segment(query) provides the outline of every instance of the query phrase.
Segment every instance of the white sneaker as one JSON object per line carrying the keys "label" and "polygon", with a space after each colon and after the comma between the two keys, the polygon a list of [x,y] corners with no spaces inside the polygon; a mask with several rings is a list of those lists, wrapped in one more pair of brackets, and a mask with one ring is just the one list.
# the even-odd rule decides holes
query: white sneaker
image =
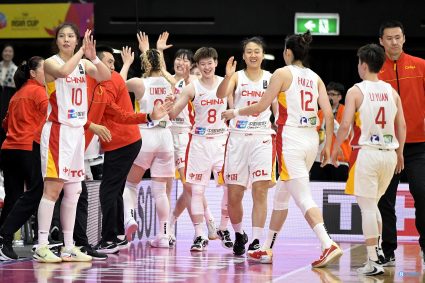
{"label": "white sneaker", "polygon": [[154,239],[149,240],[148,242],[152,247],[159,248],[169,248],[169,238],[166,234],[165,236],[161,236],[157,237]]}
{"label": "white sneaker", "polygon": [[213,219],[211,219],[205,224],[207,224],[208,234],[208,239],[211,240],[216,240],[218,237],[217,233],[217,229],[215,223]]}
{"label": "white sneaker", "polygon": [[125,235],[129,242],[131,242],[133,239],[133,234],[137,231],[138,227],[136,220],[132,217],[128,219],[125,224]]}
{"label": "white sneaker", "polygon": [[92,261],[92,257],[81,251],[79,247],[73,246],[72,248],[62,247],[61,252],[61,257],[62,261],[67,262],[87,262]]}
{"label": "white sneaker", "polygon": [[357,269],[358,274],[360,275],[371,276],[380,275],[384,273],[384,269],[382,265],[377,262],[373,261],[370,259],[368,259],[367,263],[362,267]]}
{"label": "white sneaker", "polygon": [[199,236],[195,238],[190,250],[191,251],[206,251],[208,246],[208,239],[204,238],[206,237]]}
{"label": "white sneaker", "polygon": [[52,263],[61,262],[62,260],[61,258],[57,256],[51,251],[47,245],[38,245],[34,252],[33,259],[39,262],[46,263]]}
{"label": "white sneaker", "polygon": [[172,232],[168,235],[169,239],[169,247],[172,248],[174,247],[176,242],[176,238],[174,234],[174,232]]}

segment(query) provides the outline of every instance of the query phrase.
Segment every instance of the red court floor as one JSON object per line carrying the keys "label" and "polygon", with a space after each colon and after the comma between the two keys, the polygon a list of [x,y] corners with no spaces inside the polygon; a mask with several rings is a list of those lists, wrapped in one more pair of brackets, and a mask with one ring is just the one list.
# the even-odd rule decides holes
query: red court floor
{"label": "red court floor", "polygon": [[234,257],[230,251],[223,249],[218,241],[210,241],[209,250],[201,253],[191,253],[189,249],[191,242],[179,240],[175,249],[157,249],[147,246],[145,241],[133,242],[130,248],[121,252],[117,255],[111,255],[106,262],[42,264],[28,259],[14,262],[0,262],[0,282],[10,283],[15,282],[113,282],[242,282],[294,282],[298,283],[329,282],[366,282],[370,283],[393,282],[425,282],[425,278],[420,255],[420,249],[417,243],[401,243],[396,253],[396,260],[397,264],[395,268],[387,268],[384,275],[373,277],[359,277],[356,272],[356,268],[362,265],[366,258],[364,245],[356,243],[340,243],[344,253],[340,260],[324,269],[311,269],[310,263],[320,255],[319,244],[315,241],[299,241],[281,242],[276,244],[273,264],[263,264],[249,261],[243,257]]}

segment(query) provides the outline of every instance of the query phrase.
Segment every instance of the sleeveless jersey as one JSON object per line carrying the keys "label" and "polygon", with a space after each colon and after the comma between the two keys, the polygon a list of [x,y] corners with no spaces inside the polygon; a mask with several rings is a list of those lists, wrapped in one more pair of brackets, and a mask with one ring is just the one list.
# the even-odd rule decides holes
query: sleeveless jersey
{"label": "sleeveless jersey", "polygon": [[[238,84],[235,91],[234,98],[234,108],[240,108],[245,107],[256,103],[260,100],[268,86],[270,80],[271,74],[270,72],[264,70],[261,79],[256,82],[250,80],[245,74],[244,70],[237,71],[238,79]],[[231,120],[229,124],[229,131],[234,132],[266,133],[271,134],[275,132],[271,128],[270,118],[271,114],[270,107],[261,113],[249,116],[239,116]]]}
{"label": "sleeveless jersey", "polygon": [[288,66],[293,78],[290,86],[286,92],[281,92],[278,94],[279,116],[277,123],[278,125],[298,127],[316,127],[318,123],[318,115],[317,117],[318,107],[317,100],[319,95],[318,92],[318,82],[319,78],[317,74],[308,68],[303,68],[292,65]]}
{"label": "sleeveless jersey", "polygon": [[[56,78],[54,81],[47,83],[47,90],[49,98],[48,113],[47,111],[49,121],[62,124],[71,127],[80,127],[85,125],[87,120],[87,111],[88,105],[86,75],[84,61],[81,59],[76,68],[66,78]],[[66,63],[57,55],[51,57],[61,65]]]}
{"label": "sleeveless jersey", "polygon": [[[148,78],[143,78],[143,82],[145,87],[144,96],[138,101],[140,108],[140,112],[145,113],[152,113],[155,103],[159,102],[163,103],[168,95],[172,94],[172,90],[169,82],[163,77],[150,77]],[[139,124],[139,128],[150,128],[158,126],[165,128],[171,125],[168,115],[166,115],[158,121],[155,121],[155,124],[152,122],[144,124]]]}
{"label": "sleeveless jersey", "polygon": [[224,99],[217,98],[216,93],[219,85],[223,79],[222,77],[216,76],[217,80],[216,84],[212,89],[208,89],[203,86],[199,80],[192,82],[195,89],[195,96],[192,102],[194,107],[195,118],[191,133],[198,136],[219,136],[227,133],[227,126],[221,118],[221,113],[227,109],[227,98],[222,98]]}
{"label": "sleeveless jersey", "polygon": [[369,81],[363,81],[363,82],[355,84],[361,91],[363,95],[363,101],[355,115],[354,136],[351,143],[352,146],[366,146],[381,149],[396,149],[399,145],[395,135],[394,123],[397,110],[397,107],[393,97],[391,85],[382,81],[375,82]]}
{"label": "sleeveless jersey", "polygon": [[[176,118],[171,120],[171,125],[170,129],[173,131],[174,130],[178,130],[182,128],[185,128],[190,129],[193,124],[194,115],[193,112],[193,106],[191,102],[189,102],[187,106],[178,114]],[[175,89],[174,93],[177,99],[180,94],[181,94],[182,90],[186,85],[184,79],[180,79],[175,85]]]}

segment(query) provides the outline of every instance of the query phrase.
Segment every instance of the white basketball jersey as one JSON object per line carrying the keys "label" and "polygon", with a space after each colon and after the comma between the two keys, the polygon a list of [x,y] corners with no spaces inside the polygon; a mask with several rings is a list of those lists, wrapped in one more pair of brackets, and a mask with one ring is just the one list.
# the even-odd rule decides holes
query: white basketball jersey
{"label": "white basketball jersey", "polygon": [[282,92],[278,94],[279,112],[279,117],[277,123],[279,125],[283,125],[297,127],[316,127],[318,122],[318,118],[317,114],[318,108],[317,100],[319,95],[318,90],[318,82],[319,78],[317,74],[308,68],[303,68],[292,65],[288,66],[293,78],[290,86],[286,92]]}
{"label": "white basketball jersey", "polygon": [[[49,97],[48,114],[48,120],[54,122],[69,126],[70,127],[80,127],[85,125],[87,120],[87,109],[88,105],[86,75],[84,61],[81,59],[76,68],[72,72],[71,74],[64,78],[56,78],[53,82],[47,83],[47,89]],[[51,57],[61,65],[66,63],[57,55]]]}
{"label": "white basketball jersey", "polygon": [[221,118],[221,113],[227,109],[227,98],[217,98],[216,93],[219,85],[223,79],[222,77],[216,76],[216,84],[212,89],[208,89],[203,86],[199,80],[193,81],[193,83],[195,90],[195,96],[192,102],[194,107],[195,119],[191,132],[193,135],[202,136],[217,136],[226,134],[227,130],[227,126]]}
{"label": "white basketball jersey", "polygon": [[[235,91],[234,98],[234,107],[239,109],[256,103],[260,100],[268,86],[271,77],[271,73],[263,70],[262,76],[260,80],[255,82],[250,80],[245,74],[244,70],[237,71],[238,79],[238,84]],[[267,108],[266,110],[258,114],[247,116],[238,116],[231,120],[229,126],[229,131],[237,132],[266,133],[270,134],[274,132],[271,128],[270,118],[271,114],[270,108]]]}
{"label": "white basketball jersey", "polygon": [[[176,118],[171,120],[172,125],[170,129],[173,130],[178,130],[182,128],[186,128],[189,129],[192,127],[193,115],[193,106],[191,102],[189,102],[187,106],[176,116]],[[175,91],[174,93],[177,99],[180,94],[181,94],[182,90],[186,85],[184,79],[179,80],[175,85]]]}
{"label": "white basketball jersey", "polygon": [[383,149],[396,149],[399,145],[395,135],[394,122],[397,111],[397,107],[393,97],[391,84],[381,81],[376,82],[368,81],[363,81],[363,82],[355,84],[361,91],[363,95],[363,101],[358,110],[355,123],[354,132],[355,134],[351,144],[354,146],[358,145],[363,146],[363,145]]}
{"label": "white basketball jersey", "polygon": [[[163,77],[150,77],[148,78],[143,78],[143,82],[145,87],[144,95],[138,102],[140,106],[140,112],[145,113],[152,113],[155,103],[159,102],[164,103],[166,97],[172,93],[171,84]],[[168,114],[158,121],[153,122],[144,124],[139,124],[139,128],[150,128],[158,126],[165,128],[171,125]]]}

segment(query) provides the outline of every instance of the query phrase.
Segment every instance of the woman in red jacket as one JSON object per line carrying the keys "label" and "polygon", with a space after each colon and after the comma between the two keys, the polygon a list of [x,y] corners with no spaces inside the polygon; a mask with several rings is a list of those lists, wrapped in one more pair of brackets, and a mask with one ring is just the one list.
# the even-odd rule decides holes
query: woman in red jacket
{"label": "woman in red jacket", "polygon": [[11,99],[6,116],[3,122],[3,127],[7,133],[6,138],[1,148],[0,163],[1,168],[4,174],[5,200],[0,219],[0,228],[16,201],[22,194],[24,190],[24,184],[30,184],[33,166],[32,157],[32,148],[34,135],[39,127],[46,119],[48,100],[44,84],[45,79],[44,74],[44,59],[38,56],[34,56],[20,66],[15,73],[14,80],[18,91]]}

